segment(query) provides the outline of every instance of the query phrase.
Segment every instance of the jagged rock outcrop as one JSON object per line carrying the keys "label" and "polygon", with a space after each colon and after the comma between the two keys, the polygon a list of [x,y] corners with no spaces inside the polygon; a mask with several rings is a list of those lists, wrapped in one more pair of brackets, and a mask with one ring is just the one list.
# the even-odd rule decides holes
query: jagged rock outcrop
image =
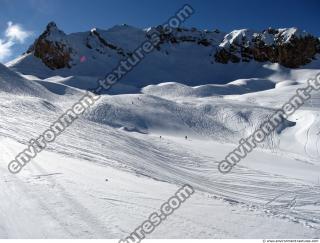
{"label": "jagged rock outcrop", "polygon": [[52,69],[58,69],[68,67],[70,67],[71,55],[73,51],[70,47],[65,39],[65,33],[57,28],[57,26],[53,21],[47,25],[46,29],[39,37],[29,49],[27,53],[33,52],[34,56],[39,58],[43,61],[45,65]]}
{"label": "jagged rock outcrop", "polygon": [[[106,47],[116,51],[118,54],[124,57],[130,55],[130,53],[126,53],[123,49],[117,46],[107,42],[96,29],[92,29],[88,37],[86,42],[86,46],[90,49],[94,49],[104,55]],[[99,48],[97,48],[97,46],[101,47]]]}
{"label": "jagged rock outcrop", "polygon": [[167,43],[173,44],[177,44],[187,42],[193,43],[207,47],[212,46],[214,46],[218,44],[222,41],[225,34],[225,33],[218,31],[220,30],[207,31],[209,30],[202,31],[195,28],[188,29],[186,28],[177,28],[172,30],[174,31],[169,32],[161,25],[160,25],[155,28],[150,28],[147,33],[147,37],[150,36],[151,32],[155,31],[158,33],[160,40],[158,47],[158,51],[159,50],[161,45]]}
{"label": "jagged rock outcrop", "polygon": [[305,32],[302,32],[295,28],[283,29],[272,29],[270,28],[260,33],[253,32],[249,30],[242,30],[234,31],[227,35],[217,49],[215,56],[216,62],[225,63],[231,62],[236,63],[241,61],[248,62],[253,59],[253,60],[261,62],[269,61],[274,63],[278,63],[286,67],[292,68],[296,68],[311,62],[311,61],[319,51],[319,39]]}

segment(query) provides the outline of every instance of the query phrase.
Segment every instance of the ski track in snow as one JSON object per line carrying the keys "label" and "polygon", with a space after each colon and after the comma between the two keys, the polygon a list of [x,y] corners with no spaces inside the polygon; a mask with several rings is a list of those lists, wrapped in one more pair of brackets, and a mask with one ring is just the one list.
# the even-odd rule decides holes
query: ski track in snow
{"label": "ski track in snow", "polygon": [[[156,90],[148,93],[106,96],[94,107],[61,135],[17,175],[11,175],[7,169],[8,163],[24,149],[29,139],[37,137],[43,131],[81,96],[82,91],[65,86],[66,95],[54,94],[46,90],[33,93],[38,86],[28,85],[28,95],[10,93],[10,83],[5,83],[6,92],[0,92],[0,147],[1,151],[0,204],[0,238],[121,238],[130,233],[175,192],[180,184],[191,184],[197,193],[152,233],[151,238],[210,238],[320,238],[319,133],[319,107],[307,104],[290,119],[298,124],[291,128],[286,128],[280,135],[274,134],[259,148],[242,161],[227,175],[222,175],[217,169],[218,162],[236,147],[237,141],[244,136],[250,135],[275,109],[274,100],[279,97],[278,106],[295,91],[295,87],[273,89],[273,96],[269,90],[248,94],[223,97],[218,95],[199,97],[185,97],[180,94],[164,96]],[[246,102],[252,96],[255,103]],[[24,90],[23,82],[19,92]],[[188,140],[183,139],[188,134]]]}

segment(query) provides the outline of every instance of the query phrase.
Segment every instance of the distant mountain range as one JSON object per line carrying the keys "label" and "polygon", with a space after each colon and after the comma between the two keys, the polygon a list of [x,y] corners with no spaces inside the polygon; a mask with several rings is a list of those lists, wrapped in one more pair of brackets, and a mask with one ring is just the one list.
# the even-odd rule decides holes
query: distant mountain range
{"label": "distant mountain range", "polygon": [[[120,60],[130,57],[134,49],[150,37],[150,33],[158,31],[161,41],[155,50],[125,79],[143,84],[175,81],[190,84],[223,83],[241,77],[241,73],[246,73],[245,77],[253,76],[249,73],[255,71],[266,63],[277,63],[286,68],[298,68],[312,62],[320,51],[320,43],[319,38],[296,28],[274,29],[270,28],[260,32],[244,29],[225,33],[218,30],[213,31],[181,28],[177,28],[170,34],[166,34],[162,26],[145,29],[141,29],[126,25],[118,25],[106,30],[96,29],[86,32],[67,34],[60,30],[55,23],[51,22],[47,26],[45,31],[37,38],[32,46],[20,57],[6,65],[18,72],[45,77],[55,75],[60,75],[64,76],[75,75],[94,77],[104,76],[117,65]],[[263,70],[264,74],[269,71]],[[252,63],[248,67],[247,63]],[[235,78],[234,73],[238,74]]]}

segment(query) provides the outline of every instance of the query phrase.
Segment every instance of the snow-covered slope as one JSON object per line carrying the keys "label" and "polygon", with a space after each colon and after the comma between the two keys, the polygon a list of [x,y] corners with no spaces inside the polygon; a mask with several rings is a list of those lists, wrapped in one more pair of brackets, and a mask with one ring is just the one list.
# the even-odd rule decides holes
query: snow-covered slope
{"label": "snow-covered slope", "polygon": [[0,62],[0,92],[12,93],[13,94],[26,95],[38,97],[48,97],[48,91],[36,82],[28,80],[25,79],[16,73],[12,71],[2,64]]}
{"label": "snow-covered slope", "polygon": [[[0,168],[0,198],[6,200],[0,200],[0,237],[7,238],[121,238],[129,234],[176,191],[177,186],[189,183],[197,192],[151,234],[151,238],[320,238],[320,196],[319,192],[320,154],[320,96],[317,92],[301,109],[282,123],[281,128],[244,159],[228,175],[220,174],[217,164],[238,145],[240,139],[249,135],[296,92],[297,88],[303,87],[308,79],[320,72],[320,64],[317,59],[302,67],[294,69],[287,68],[277,63],[263,63],[255,61],[223,64],[214,61],[214,48],[226,40],[225,34],[218,31],[207,32],[195,30],[179,29],[174,34],[174,43],[165,39],[159,50],[151,54],[124,80],[119,82],[79,119],[75,122],[17,175],[10,174],[7,169],[8,163],[27,146],[31,138],[36,138],[78,100],[89,89],[95,87],[97,78],[113,68],[124,54],[132,50],[146,35],[150,29],[142,30],[128,26],[118,26],[106,31],[96,29],[90,32],[66,35],[52,24],[44,35],[46,39],[57,43],[56,49],[45,50],[57,57],[51,64],[56,65],[64,64],[56,61],[67,60],[70,67],[51,69],[39,58],[35,57],[34,49],[5,66],[0,65]],[[281,32],[285,41],[304,36],[292,28]],[[237,38],[248,31],[242,31],[228,39],[233,45]],[[108,44],[101,45],[99,38],[103,38]],[[67,46],[77,51],[69,52]]]}
{"label": "snow-covered slope", "polygon": [[[12,176],[6,169],[7,163],[26,145],[28,140],[43,131],[79,98],[83,92],[57,82],[62,77],[55,77],[43,80],[28,76],[23,78],[2,66],[1,78],[7,86],[15,76],[17,88],[24,90],[27,84],[40,93],[47,92],[48,97],[28,97],[22,92],[7,92],[4,85],[0,94],[0,134],[2,155],[0,168],[3,172],[0,194],[7,199],[0,201],[2,226],[0,232],[1,237],[45,238],[49,237],[76,238],[82,237],[97,238],[120,238],[128,234],[152,211],[175,190],[177,184],[190,183],[197,191],[194,197],[156,231],[150,237],[161,238],[166,231],[166,237],[181,238],[232,238],[236,237],[297,238],[318,238],[320,225],[319,198],[319,155],[320,148],[318,130],[320,123],[319,99],[318,94],[290,119],[297,124],[283,130],[280,134],[274,134],[257,150],[251,154],[228,175],[222,175],[217,169],[217,162],[232,150],[242,136],[250,134],[269,115],[299,88],[305,82],[281,84],[279,76],[272,81],[256,79],[237,80],[224,86],[214,85],[191,87],[177,83],[167,83],[146,87],[138,94],[104,95],[99,102],[65,132],[18,175]],[[308,77],[319,70],[313,69],[287,71],[287,80],[294,80],[298,77]],[[42,222],[39,226],[29,222]],[[246,86],[250,93],[243,93]],[[233,226],[241,222],[241,227]],[[273,89],[277,81],[279,86]],[[127,214],[132,216],[128,221]],[[188,140],[183,139],[187,134]]]}

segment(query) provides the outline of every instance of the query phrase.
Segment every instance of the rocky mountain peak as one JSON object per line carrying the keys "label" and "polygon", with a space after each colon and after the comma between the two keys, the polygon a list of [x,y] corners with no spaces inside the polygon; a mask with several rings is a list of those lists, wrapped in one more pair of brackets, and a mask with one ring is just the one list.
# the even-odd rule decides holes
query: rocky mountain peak
{"label": "rocky mountain peak", "polygon": [[33,53],[34,56],[40,58],[45,65],[52,69],[57,69],[61,68],[70,67],[71,55],[72,50],[68,47],[68,43],[65,38],[66,34],[61,30],[57,26],[55,22],[50,22],[46,27],[45,31],[37,38],[32,46],[28,49],[27,53]]}
{"label": "rocky mountain peak", "polygon": [[52,21],[48,23],[46,27],[46,30],[49,32],[53,30],[54,30],[58,29],[57,24],[53,21]]}
{"label": "rocky mountain peak", "polygon": [[252,31],[247,29],[231,31],[233,32],[227,34],[215,53],[215,58],[216,62],[225,63],[231,62],[235,63],[242,62],[248,62],[252,60],[260,62],[264,62],[268,61],[274,63],[278,63],[286,67],[292,68],[296,68],[306,64],[312,61],[317,53],[319,53],[319,39],[304,31],[302,31],[297,28],[292,28],[274,29],[270,28],[261,32]]}

